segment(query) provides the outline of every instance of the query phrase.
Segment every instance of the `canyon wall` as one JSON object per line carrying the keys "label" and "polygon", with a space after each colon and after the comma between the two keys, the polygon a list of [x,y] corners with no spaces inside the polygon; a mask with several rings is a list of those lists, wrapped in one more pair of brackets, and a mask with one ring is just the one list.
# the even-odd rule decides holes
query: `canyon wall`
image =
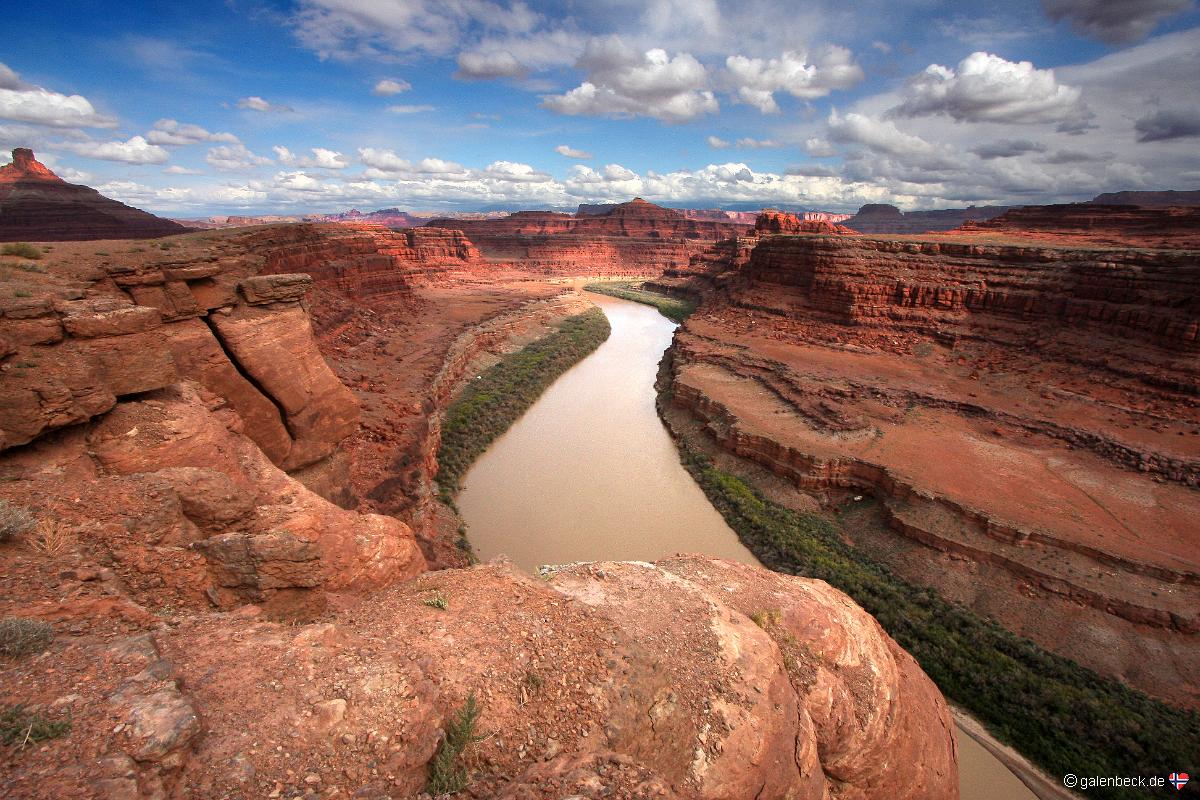
{"label": "canyon wall", "polygon": [[1004,212],[1007,207],[999,206],[990,206],[924,211],[901,212],[897,207],[887,204],[866,204],[856,214],[840,221],[843,225],[861,233],[872,234],[918,234],[934,231],[943,231],[955,229],[968,221],[977,221],[990,219]]}
{"label": "canyon wall", "polygon": [[523,269],[556,274],[581,275],[655,275],[667,268],[686,265],[691,255],[700,251],[709,243],[743,232],[746,227],[735,222],[690,218],[678,211],[657,206],[639,199],[594,213],[566,214],[551,212],[519,212],[504,218],[482,220],[434,219],[427,226],[460,229],[476,244],[487,259]]}
{"label": "canyon wall", "polygon": [[1041,238],[1066,244],[1101,245],[1124,247],[1181,248],[1200,249],[1200,206],[1172,206],[1168,207],[1115,204],[1110,205],[1093,202],[1042,206],[1028,206],[1010,209],[1000,216],[965,224],[962,230],[971,233]]}
{"label": "canyon wall", "polygon": [[992,243],[986,237],[917,241],[855,236],[765,234],[742,248],[729,242],[660,280],[667,288],[702,292],[707,300],[676,337],[672,425],[739,458],[765,486],[779,480],[824,507],[841,511],[847,537],[905,577],[931,585],[1058,652],[1174,702],[1200,705],[1200,565],[1192,545],[1200,512],[1200,304],[1200,263],[1188,251]]}

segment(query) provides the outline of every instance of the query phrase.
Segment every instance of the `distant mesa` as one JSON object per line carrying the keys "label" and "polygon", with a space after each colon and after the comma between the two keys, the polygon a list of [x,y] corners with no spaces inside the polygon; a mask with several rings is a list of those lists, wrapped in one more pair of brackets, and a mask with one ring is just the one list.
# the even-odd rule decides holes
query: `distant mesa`
{"label": "distant mesa", "polygon": [[845,220],[841,224],[858,232],[872,234],[912,234],[952,230],[969,221],[984,221],[1000,215],[1007,210],[1007,206],[985,206],[927,211],[901,212],[896,206],[888,204],[866,204],[853,216]]}
{"label": "distant mesa", "polygon": [[34,153],[27,147],[12,150],[12,163],[0,168],[0,241],[47,241],[154,238],[187,232],[189,228],[105,197],[92,188],[65,182],[35,158]]}
{"label": "distant mesa", "polygon": [[1090,203],[1104,205],[1133,205],[1147,207],[1200,206],[1200,190],[1185,191],[1171,190],[1162,191],[1124,191],[1104,193],[1096,196]]}

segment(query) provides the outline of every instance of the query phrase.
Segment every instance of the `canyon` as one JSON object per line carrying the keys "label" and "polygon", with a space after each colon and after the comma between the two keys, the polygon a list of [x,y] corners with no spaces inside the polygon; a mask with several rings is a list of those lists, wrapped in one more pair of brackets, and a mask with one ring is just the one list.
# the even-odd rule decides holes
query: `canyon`
{"label": "canyon", "polygon": [[786,797],[941,798],[958,797],[956,753],[948,704],[914,661],[846,596],[822,583],[706,557],[566,565],[537,580],[500,561],[474,568],[456,541],[457,516],[438,497],[435,481],[441,415],[461,387],[500,356],[539,338],[592,303],[562,280],[485,257],[462,231],[434,227],[396,230],[364,224],[303,223],[201,231],[152,240],[50,241],[33,262],[0,257],[0,486],[7,528],[0,544],[0,617],[51,623],[56,636],[44,652],[0,660],[2,700],[70,725],[66,737],[3,750],[0,767],[7,793],[22,797],[254,797],[324,793],[401,798],[421,793],[444,731],[470,697],[485,709],[469,764],[472,790],[482,796],[532,798],[565,796]]}
{"label": "canyon", "polygon": [[2,698],[72,722],[70,735],[0,759],[2,780],[19,797],[398,796],[419,795],[444,732],[470,697],[484,707],[469,766],[475,796],[958,798],[958,766],[951,708],[915,660],[849,597],[826,583],[710,556],[680,555],[642,562],[586,561],[528,573],[502,558],[476,566],[461,545],[460,516],[436,483],[442,416],[467,383],[591,305],[578,276],[643,277],[647,287],[698,302],[669,348],[659,412],[674,437],[787,507],[835,519],[848,542],[898,574],[1092,669],[1180,706],[1200,707],[1200,567],[1195,546],[1200,516],[1200,269],[1193,246],[1195,209],[1104,205],[1016,209],[945,232],[864,236],[843,220],[767,211],[747,220],[674,211],[638,200],[574,213],[528,212],[394,229],[358,219],[233,227],[121,240],[37,239],[40,259],[0,258],[0,497],[29,521],[0,545],[0,616],[52,622],[57,636],[44,654],[0,661]]}

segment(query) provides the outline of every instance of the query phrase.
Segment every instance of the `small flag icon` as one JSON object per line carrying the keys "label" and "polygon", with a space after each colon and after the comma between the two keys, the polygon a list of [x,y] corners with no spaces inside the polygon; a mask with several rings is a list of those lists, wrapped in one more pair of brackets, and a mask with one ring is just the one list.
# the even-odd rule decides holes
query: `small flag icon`
{"label": "small flag icon", "polygon": [[1189,779],[1188,773],[1172,772],[1167,781],[1178,790],[1180,790],[1188,783]]}

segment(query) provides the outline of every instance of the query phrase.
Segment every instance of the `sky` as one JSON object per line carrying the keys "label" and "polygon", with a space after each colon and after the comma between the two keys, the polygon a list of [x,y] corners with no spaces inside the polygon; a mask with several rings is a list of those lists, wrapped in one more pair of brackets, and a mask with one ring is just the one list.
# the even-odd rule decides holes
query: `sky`
{"label": "sky", "polygon": [[309,213],[392,207],[416,211],[557,208],[640,197],[671,206],[745,208],[766,206],[851,211],[871,201],[912,209],[1076,201],[1119,189],[1200,189],[1200,13],[1194,0],[1015,0],[1011,2],[686,0],[353,0],[132,2],[23,3],[6,7],[7,34],[0,49],[0,149],[27,146],[64,178],[157,213],[190,218],[215,214]]}

